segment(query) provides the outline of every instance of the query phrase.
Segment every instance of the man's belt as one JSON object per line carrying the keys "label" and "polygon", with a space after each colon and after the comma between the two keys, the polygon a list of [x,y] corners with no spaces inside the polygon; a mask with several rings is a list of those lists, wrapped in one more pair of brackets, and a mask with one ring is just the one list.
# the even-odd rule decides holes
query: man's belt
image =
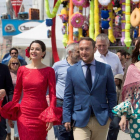
{"label": "man's belt", "polygon": [[56,99],[63,102],[63,99],[58,98]]}

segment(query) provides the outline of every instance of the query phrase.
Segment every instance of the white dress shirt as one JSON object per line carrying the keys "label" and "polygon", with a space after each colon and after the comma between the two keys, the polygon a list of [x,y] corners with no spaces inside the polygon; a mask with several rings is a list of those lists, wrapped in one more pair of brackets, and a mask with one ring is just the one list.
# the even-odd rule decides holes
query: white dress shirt
{"label": "white dress shirt", "polygon": [[108,52],[106,55],[106,56],[100,54],[98,50],[97,50],[94,55],[94,58],[98,61],[103,63],[108,64],[110,65],[114,76],[117,74],[124,74],[121,63],[117,55],[116,54],[109,51]]}

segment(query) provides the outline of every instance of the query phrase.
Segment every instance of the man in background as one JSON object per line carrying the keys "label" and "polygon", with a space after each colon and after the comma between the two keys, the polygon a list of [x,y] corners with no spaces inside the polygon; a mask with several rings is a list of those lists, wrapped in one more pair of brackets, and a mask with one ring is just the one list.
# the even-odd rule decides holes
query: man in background
{"label": "man in background", "polygon": [[126,59],[127,61],[131,59],[131,57],[130,53],[126,52]]}
{"label": "man in background", "polygon": [[[116,54],[109,51],[108,48],[110,44],[108,37],[106,34],[99,34],[96,38],[96,43],[97,51],[96,51],[94,56],[97,61],[102,62],[111,66],[112,71],[114,76],[118,74],[124,74],[121,63],[117,55]],[[119,131],[119,127],[120,129],[119,125],[120,119],[119,117],[114,117],[111,123],[110,124],[108,135],[108,136],[107,140],[117,140],[117,138]]]}
{"label": "man in background", "polygon": [[[17,58],[17,56],[20,62],[21,66],[26,65],[27,65],[27,63],[24,58],[17,54],[19,54],[19,53],[17,49],[16,48],[12,48],[9,50],[9,54],[6,54],[3,59],[2,62],[3,64],[8,65],[10,58],[15,57]],[[10,57],[9,55],[10,53]]]}
{"label": "man in background", "polygon": [[125,69],[126,61],[127,61],[126,58],[126,51],[124,50],[118,50],[117,53],[118,56],[121,62],[121,64],[124,72]]}
{"label": "man in background", "polygon": [[[63,105],[64,94],[66,78],[67,74],[67,69],[72,66],[80,60],[79,50],[78,43],[71,43],[73,44],[69,44],[66,49],[66,55],[67,53],[66,59],[62,60],[58,62],[54,63],[53,67],[55,72],[56,78],[56,89],[57,105],[58,107],[62,107]],[[56,139],[58,136],[58,140],[74,140],[73,138],[73,134],[72,129],[70,132],[66,131],[65,127],[63,126],[65,125],[57,125],[59,126],[54,126],[55,135]]]}
{"label": "man in background", "polygon": [[121,64],[121,63],[118,57],[115,53],[113,53],[108,50],[110,43],[107,35],[105,34],[99,34],[96,38],[96,44],[97,50],[94,55],[95,59],[96,60],[100,62],[105,63],[110,65],[114,76],[117,74],[123,74],[123,70]]}

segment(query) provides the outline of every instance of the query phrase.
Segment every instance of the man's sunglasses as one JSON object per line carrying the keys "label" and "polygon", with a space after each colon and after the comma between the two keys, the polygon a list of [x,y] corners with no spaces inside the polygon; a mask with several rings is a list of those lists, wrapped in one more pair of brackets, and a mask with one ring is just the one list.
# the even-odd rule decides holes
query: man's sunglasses
{"label": "man's sunglasses", "polygon": [[13,65],[19,65],[19,63],[10,63]]}
{"label": "man's sunglasses", "polygon": [[17,54],[17,52],[13,52],[15,53],[10,53],[13,54]]}

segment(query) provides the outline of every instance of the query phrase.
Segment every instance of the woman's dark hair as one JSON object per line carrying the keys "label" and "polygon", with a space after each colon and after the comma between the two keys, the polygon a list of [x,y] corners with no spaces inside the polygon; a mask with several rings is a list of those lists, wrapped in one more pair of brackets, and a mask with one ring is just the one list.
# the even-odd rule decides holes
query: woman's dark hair
{"label": "woman's dark hair", "polygon": [[135,48],[132,53],[132,63],[135,63],[139,61],[138,58],[139,53],[140,55],[139,51],[140,47],[140,40],[139,38],[136,44]]}
{"label": "woman's dark hair", "polygon": [[[29,52],[31,47],[31,46],[33,43],[37,43],[41,46],[42,52],[45,52],[46,52],[46,45],[44,44],[45,43],[40,40],[35,40],[32,42],[31,43],[29,47]],[[44,58],[46,54],[46,53],[45,54],[42,58]]]}

